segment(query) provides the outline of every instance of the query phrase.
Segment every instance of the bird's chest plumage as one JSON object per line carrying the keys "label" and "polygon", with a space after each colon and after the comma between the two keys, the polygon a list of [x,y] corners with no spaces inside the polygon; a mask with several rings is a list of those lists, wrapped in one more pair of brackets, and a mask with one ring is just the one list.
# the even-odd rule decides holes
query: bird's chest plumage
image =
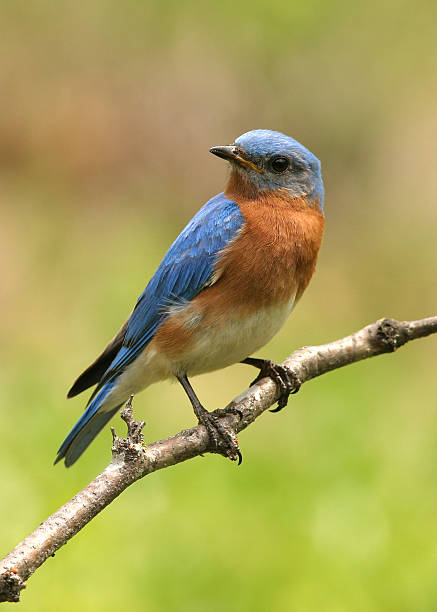
{"label": "bird's chest plumage", "polygon": [[224,367],[243,359],[266,344],[280,329],[311,278],[315,265],[323,231],[323,215],[318,211],[307,211],[308,207],[298,201],[293,208],[282,203],[269,201],[244,202],[238,203],[246,221],[239,233],[217,260],[212,285],[204,290],[189,303],[174,310],[158,332],[152,344],[173,363],[173,367],[194,374]]}
{"label": "bird's chest plumage", "polygon": [[248,310],[274,306],[287,303],[294,297],[299,299],[313,274],[322,237],[324,221],[322,213],[317,209],[310,208],[305,202],[271,196],[238,203],[245,218],[245,223],[239,235],[223,254],[217,265],[221,286],[221,294],[225,293],[230,300]]}

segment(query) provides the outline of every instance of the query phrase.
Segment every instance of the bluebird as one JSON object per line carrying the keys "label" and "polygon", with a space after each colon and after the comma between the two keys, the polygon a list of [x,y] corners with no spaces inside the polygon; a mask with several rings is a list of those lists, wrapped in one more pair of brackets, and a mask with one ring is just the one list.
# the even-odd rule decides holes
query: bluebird
{"label": "bluebird", "polygon": [[225,191],[211,198],[191,220],[171,246],[137,302],[130,317],[100,355],[77,379],[67,395],[72,397],[97,384],[84,412],[59,449],[55,463],[63,459],[67,467],[72,465],[130,396],[161,380],[177,378],[189,398],[198,422],[205,426],[216,451],[233,460],[242,459],[238,444],[220,422],[223,410],[209,412],[202,406],[189,380],[192,376],[220,369],[239,362],[258,367],[259,377],[272,376],[280,391],[278,410],[286,405],[289,394],[298,389],[299,382],[292,373],[271,361],[250,357],[277,333],[301,296],[313,275],[324,229],[324,190],[319,160],[299,142],[279,132],[259,129],[242,134],[231,146],[217,146],[210,149],[211,153],[229,162],[230,174]]}

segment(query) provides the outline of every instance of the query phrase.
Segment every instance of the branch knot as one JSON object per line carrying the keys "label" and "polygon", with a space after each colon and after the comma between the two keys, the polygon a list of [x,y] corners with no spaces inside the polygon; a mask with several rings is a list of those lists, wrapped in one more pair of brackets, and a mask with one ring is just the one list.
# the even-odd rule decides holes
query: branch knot
{"label": "branch knot", "polygon": [[376,322],[376,330],[374,338],[377,346],[381,348],[384,352],[394,352],[408,341],[408,334],[404,325],[394,319],[384,318]]}
{"label": "branch knot", "polygon": [[20,598],[20,592],[26,588],[26,584],[20,576],[17,569],[13,568],[9,568],[0,574],[0,583],[1,587],[0,592],[0,602],[19,602]]}

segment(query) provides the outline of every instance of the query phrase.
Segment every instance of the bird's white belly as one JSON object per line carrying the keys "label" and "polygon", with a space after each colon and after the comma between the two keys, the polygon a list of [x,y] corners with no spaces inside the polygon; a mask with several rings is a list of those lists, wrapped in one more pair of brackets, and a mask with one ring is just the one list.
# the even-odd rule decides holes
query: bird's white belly
{"label": "bird's white belly", "polygon": [[124,399],[140,391],[155,382],[173,377],[177,374],[185,373],[191,376],[219,369],[241,361],[265,345],[279,330],[292,310],[294,303],[294,296],[289,302],[260,310],[243,318],[231,313],[226,318],[204,328],[199,320],[199,329],[195,336],[195,341],[191,343],[183,353],[183,357],[171,358],[150,343],[134,362],[129,365],[119,379],[114,395]]}
{"label": "bird's white belly", "polygon": [[265,345],[280,329],[293,308],[294,298],[291,302],[279,306],[266,308],[243,318],[228,316],[226,322],[220,322],[205,329],[187,354],[181,366],[189,376],[219,369],[241,361]]}

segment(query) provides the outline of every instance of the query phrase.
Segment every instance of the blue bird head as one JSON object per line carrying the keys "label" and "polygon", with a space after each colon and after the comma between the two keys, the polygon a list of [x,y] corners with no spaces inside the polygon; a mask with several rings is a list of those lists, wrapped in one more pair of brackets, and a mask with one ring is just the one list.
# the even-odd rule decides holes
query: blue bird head
{"label": "blue bird head", "polygon": [[241,174],[258,190],[286,190],[291,197],[296,198],[305,197],[310,204],[314,202],[318,207],[323,208],[324,192],[320,161],[306,148],[294,139],[276,131],[258,129],[250,131],[238,137],[232,145],[213,147],[210,152],[229,161],[234,169]]}

